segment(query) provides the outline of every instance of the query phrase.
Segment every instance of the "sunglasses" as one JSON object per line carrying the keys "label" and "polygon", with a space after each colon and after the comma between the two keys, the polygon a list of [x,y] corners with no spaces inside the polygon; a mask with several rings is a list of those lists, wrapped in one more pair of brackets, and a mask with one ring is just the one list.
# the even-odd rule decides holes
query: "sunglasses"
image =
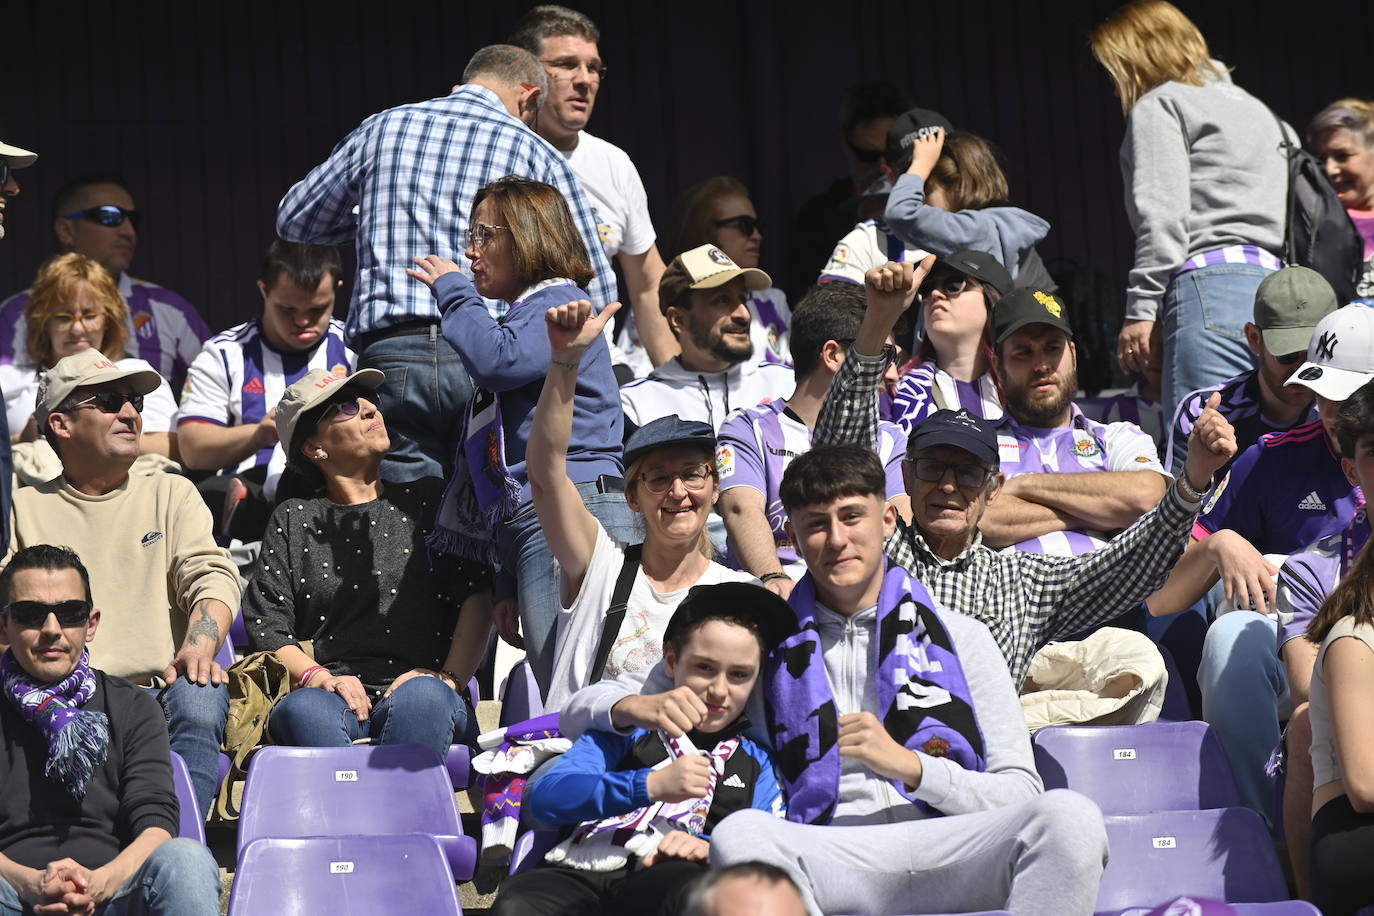
{"label": "sunglasses", "polygon": [[862,147],[855,145],[852,141],[846,140],[846,143],[857,161],[867,164],[872,164],[881,160],[885,154],[885,150],[876,150]]}
{"label": "sunglasses", "polygon": [[59,624],[63,627],[71,627],[83,624],[89,620],[93,605],[89,600],[71,599],[54,603],[35,601],[17,601],[4,606],[0,611],[7,615],[19,627],[34,629],[42,627],[46,623],[49,613],[55,615]]}
{"label": "sunglasses", "polygon": [[915,475],[919,480],[934,483],[942,482],[947,472],[953,472],[955,482],[958,487],[965,489],[978,489],[985,484],[993,472],[990,468],[974,464],[948,464],[935,459],[922,457],[914,459],[913,463]]}
{"label": "sunglasses", "polygon": [[746,236],[751,236],[757,232],[762,234],[763,228],[761,221],[756,216],[740,215],[714,221],[714,225],[718,227],[733,226]]}
{"label": "sunglasses", "polygon": [[947,299],[962,293],[966,290],[980,288],[977,282],[961,274],[952,274],[922,284],[918,293],[920,299],[925,300],[930,298],[937,289],[944,294]]}
{"label": "sunglasses", "polygon": [[660,495],[668,491],[676,479],[681,479],[686,489],[693,491],[699,491],[705,489],[715,472],[711,465],[704,463],[675,473],[665,472],[656,472],[652,474],[640,474],[639,478],[651,494]]}
{"label": "sunglasses", "polygon": [[329,405],[322,414],[316,426],[329,422],[336,423],[345,421],[355,417],[361,412],[361,405],[358,396],[353,396],[348,399],[336,402]]}
{"label": "sunglasses", "polygon": [[8,182],[13,171],[7,161],[0,161],[0,189]]}
{"label": "sunglasses", "polygon": [[509,231],[509,227],[476,223],[468,227],[466,234],[466,241],[468,246],[478,249],[484,248],[497,231]]}
{"label": "sunglasses", "polygon": [[136,211],[112,205],[101,205],[66,214],[62,218],[71,219],[83,219],[95,222],[105,227],[116,227],[122,225],[127,219],[136,230],[139,224],[139,215]]}
{"label": "sunglasses", "polygon": [[1304,361],[1308,353],[1304,350],[1279,356],[1277,355],[1272,356],[1278,364],[1285,366],[1292,366]]}
{"label": "sunglasses", "polygon": [[89,406],[108,414],[117,414],[126,402],[132,405],[135,411],[141,413],[144,402],[144,396],[140,394],[130,394],[114,391],[100,391],[73,405],[72,409]]}

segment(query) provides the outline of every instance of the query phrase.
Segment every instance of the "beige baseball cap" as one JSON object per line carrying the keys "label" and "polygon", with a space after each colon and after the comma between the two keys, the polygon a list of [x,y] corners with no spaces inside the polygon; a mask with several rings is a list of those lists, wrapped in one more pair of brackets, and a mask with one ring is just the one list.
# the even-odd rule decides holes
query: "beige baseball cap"
{"label": "beige baseball cap", "polygon": [[0,160],[4,160],[9,167],[15,169],[25,168],[35,163],[38,157],[36,153],[0,141]]}
{"label": "beige baseball cap", "polygon": [[350,374],[338,374],[322,369],[314,369],[286,389],[276,408],[276,424],[279,439],[284,449],[290,449],[299,420],[304,413],[321,404],[338,392],[342,387],[351,383],[369,389],[377,389],[386,377],[380,370],[367,368]]}
{"label": "beige baseball cap", "polygon": [[39,429],[44,429],[49,415],[78,388],[128,380],[135,394],[147,395],[157,389],[162,382],[162,377],[145,362],[138,360],[138,366],[123,368],[96,349],[90,348],[63,358],[45,373],[39,384],[36,400],[36,419]]}
{"label": "beige baseball cap", "polygon": [[773,284],[768,274],[758,268],[741,268],[717,246],[708,243],[678,255],[668,266],[661,279],[659,289],[659,309],[666,314],[666,309],[688,289],[708,289],[720,286],[739,276],[743,276],[748,289],[755,291],[768,288]]}

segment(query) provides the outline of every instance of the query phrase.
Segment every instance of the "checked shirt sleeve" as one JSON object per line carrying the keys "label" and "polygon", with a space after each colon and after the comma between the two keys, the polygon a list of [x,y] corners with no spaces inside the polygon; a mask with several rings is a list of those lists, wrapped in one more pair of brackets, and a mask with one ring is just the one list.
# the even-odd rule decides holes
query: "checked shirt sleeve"
{"label": "checked shirt sleeve", "polygon": [[812,446],[840,444],[859,445],[878,452],[878,388],[888,364],[890,353],[886,352],[878,356],[867,356],[856,352],[851,348],[832,383],[817,419],[812,438]]}
{"label": "checked shirt sleeve", "polygon": [[277,216],[277,232],[283,240],[319,244],[340,244],[352,241],[357,231],[357,219],[352,209],[359,203],[359,186],[357,173],[358,153],[371,122],[365,122],[336,145],[329,157],[289,190],[280,203]]}

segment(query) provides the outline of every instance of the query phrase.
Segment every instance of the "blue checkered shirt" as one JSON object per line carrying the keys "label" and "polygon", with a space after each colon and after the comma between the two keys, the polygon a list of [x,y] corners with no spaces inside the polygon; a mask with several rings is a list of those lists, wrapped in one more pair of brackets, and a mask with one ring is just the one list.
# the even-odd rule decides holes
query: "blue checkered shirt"
{"label": "blue checkered shirt", "polygon": [[[518,175],[551,184],[563,193],[585,241],[595,275],[587,289],[596,305],[606,304],[615,297],[614,278],[599,239],[591,205],[562,155],[508,113],[494,91],[470,83],[443,97],[401,106],[372,115],[338,144],[326,160],[290,189],[278,207],[277,230],[282,239],[320,244],[340,244],[355,240],[358,272],[346,325],[350,342],[365,333],[416,320],[439,321],[441,313],[427,286],[405,275],[414,257],[429,254],[452,258],[465,268],[470,265],[463,253],[472,201],[480,188],[501,176]],[[488,308],[497,319],[506,311],[506,303],[488,301]]]}

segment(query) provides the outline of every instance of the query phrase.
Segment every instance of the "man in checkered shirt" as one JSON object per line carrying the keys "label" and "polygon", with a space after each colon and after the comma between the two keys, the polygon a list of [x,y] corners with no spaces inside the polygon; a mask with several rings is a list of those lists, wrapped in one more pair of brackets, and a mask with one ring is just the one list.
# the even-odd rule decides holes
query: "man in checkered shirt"
{"label": "man in checkered shirt", "polygon": [[[598,236],[589,201],[563,157],[529,128],[548,85],[543,65],[529,52],[509,45],[493,45],[476,52],[463,72],[463,83],[446,96],[399,106],[371,116],[338,144],[328,158],[288,192],[278,208],[277,228],[282,239],[319,244],[356,243],[358,270],[346,323],[349,346],[358,354],[358,366],[385,370],[387,379],[378,393],[394,445],[382,467],[385,478],[399,482],[450,474],[462,412],[473,388],[458,356],[440,334],[440,315],[428,288],[405,275],[414,257],[433,252],[456,259],[462,267],[472,200],[479,189],[499,177],[517,175],[551,184],[563,193],[585,241],[596,276],[587,289],[598,306],[614,299],[614,279]],[[487,302],[498,318],[506,303]]]}

